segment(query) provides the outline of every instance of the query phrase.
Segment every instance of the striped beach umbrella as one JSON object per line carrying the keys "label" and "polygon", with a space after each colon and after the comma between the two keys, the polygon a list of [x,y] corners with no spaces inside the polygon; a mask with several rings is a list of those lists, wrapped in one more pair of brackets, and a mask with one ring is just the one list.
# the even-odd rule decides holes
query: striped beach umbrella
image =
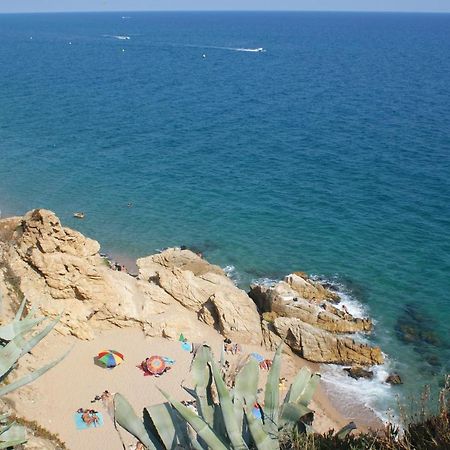
{"label": "striped beach umbrella", "polygon": [[114,350],[104,350],[99,353],[97,358],[100,363],[102,363],[105,367],[110,368],[116,367],[118,365],[124,360],[124,355]]}

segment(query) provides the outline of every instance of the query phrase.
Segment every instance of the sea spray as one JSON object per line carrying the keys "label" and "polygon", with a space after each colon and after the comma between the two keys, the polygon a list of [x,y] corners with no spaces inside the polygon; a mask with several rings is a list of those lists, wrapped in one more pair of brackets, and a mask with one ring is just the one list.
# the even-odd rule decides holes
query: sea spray
{"label": "sea spray", "polygon": [[224,273],[225,271],[226,276],[232,280],[237,287],[241,281],[241,278],[239,273],[234,265],[228,265],[224,267],[223,266]]}
{"label": "sea spray", "polygon": [[355,379],[351,377],[343,370],[345,366],[329,364],[322,364],[321,368],[322,382],[331,400],[344,415],[349,418],[355,418],[355,412],[361,405],[373,412],[375,416],[384,422],[395,418],[393,411],[394,403],[393,387],[385,382],[386,379],[390,372],[391,361],[387,359],[383,365],[371,367],[370,369],[373,373],[373,379],[367,379],[363,378]]}

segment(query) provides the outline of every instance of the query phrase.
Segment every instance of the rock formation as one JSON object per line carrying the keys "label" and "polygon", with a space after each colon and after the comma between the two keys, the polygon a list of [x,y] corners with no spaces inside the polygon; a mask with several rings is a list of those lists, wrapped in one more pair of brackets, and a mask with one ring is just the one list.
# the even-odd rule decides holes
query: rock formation
{"label": "rock formation", "polygon": [[348,337],[336,336],[329,332],[317,328],[296,318],[278,317],[274,322],[274,327],[278,335],[294,350],[307,360],[315,362],[341,364],[357,364],[365,366],[383,363],[383,356],[379,347],[371,347],[365,344],[358,343]]}
{"label": "rock formation", "polygon": [[227,277],[221,268],[210,264],[189,250],[169,249],[159,254],[137,260],[139,278],[157,285],[184,307],[197,313],[199,319],[209,325],[217,328],[223,335],[236,340],[244,339],[251,343],[260,344],[262,340],[260,316],[255,305],[245,292],[236,287],[232,281]]}
{"label": "rock formation", "polygon": [[249,295],[256,303],[263,319],[263,334],[266,345],[272,346],[273,339],[272,332],[281,337],[289,346],[303,357],[311,361],[328,363],[369,365],[383,363],[383,357],[380,349],[358,343],[343,334],[371,331],[372,327],[370,319],[355,318],[344,309],[340,309],[335,305],[339,300],[337,294],[327,289],[315,281],[308,279],[306,273],[297,274],[293,273],[274,285],[266,285],[256,284],[252,285]]}
{"label": "rock formation", "polygon": [[385,381],[385,383],[396,385],[403,384],[403,382],[399,374],[395,373],[388,375]]}
{"label": "rock formation", "polygon": [[176,338],[182,332],[194,339],[201,339],[201,326],[198,319],[215,328],[228,338],[260,344],[262,340],[260,318],[255,305],[245,292],[238,289],[219,267],[212,265],[188,250],[173,249],[139,260],[140,273],[137,279],[125,273],[111,270],[98,253],[100,247],[97,241],[86,238],[80,233],[62,226],[59,220],[52,212],[40,209],[32,211],[23,217],[0,221],[0,258],[5,271],[16,281],[18,289],[26,296],[30,303],[38,305],[44,314],[54,317],[64,311],[58,331],[88,339],[94,336],[96,328],[103,328],[113,325],[121,327],[139,324],[147,334]]}
{"label": "rock formation", "polygon": [[148,335],[176,338],[182,333],[194,340],[202,340],[202,328],[213,327],[224,336],[240,343],[264,344],[274,350],[283,339],[295,351],[310,361],[368,365],[382,362],[381,350],[360,344],[341,334],[369,331],[372,325],[370,320],[355,318],[337,306],[339,295],[301,273],[293,273],[274,286],[254,285],[249,295],[234,285],[221,268],[211,264],[190,250],[175,248],[137,260],[138,274],[136,278],[124,272],[112,270],[107,261],[99,255],[100,244],[78,232],[62,226],[60,220],[50,211],[40,209],[29,212],[25,216],[0,220],[0,289],[19,296],[24,295],[30,303],[39,307],[45,315],[52,317],[63,314],[57,330],[85,339],[91,339],[99,328],[138,326]]}
{"label": "rock formation", "polygon": [[362,378],[369,379],[373,379],[374,375],[373,371],[367,370],[360,366],[352,366],[354,367],[349,367],[342,369],[352,378],[357,379]]}
{"label": "rock formation", "polygon": [[[282,281],[272,286],[256,284],[251,286],[250,296],[254,299],[259,308],[260,312],[273,312],[282,317],[294,317],[321,329],[337,333],[352,333],[371,330],[372,324],[369,319],[364,319],[356,318],[330,304],[326,299],[329,298],[326,291],[323,287],[315,293],[313,291],[314,286],[310,284],[306,292],[308,298],[302,297],[300,292],[305,292],[305,289],[293,289],[293,286],[299,286],[298,279],[306,283],[304,279],[294,274],[285,278],[291,282]],[[328,291],[329,295],[333,294]]]}

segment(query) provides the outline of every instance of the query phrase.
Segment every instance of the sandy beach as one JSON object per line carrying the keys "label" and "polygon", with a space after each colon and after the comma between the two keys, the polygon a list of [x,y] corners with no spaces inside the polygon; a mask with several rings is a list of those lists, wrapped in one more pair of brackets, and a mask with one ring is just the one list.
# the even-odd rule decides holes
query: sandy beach
{"label": "sandy beach", "polygon": [[[29,355],[20,362],[20,368],[38,367],[46,361],[51,360],[73,346],[69,355],[57,366],[31,385],[25,387],[7,397],[13,402],[18,415],[37,422],[52,433],[58,434],[70,450],[108,450],[121,448],[121,442],[111,420],[101,402],[91,403],[95,396],[106,390],[123,394],[130,402],[140,416],[144,407],[163,402],[164,398],[157,388],[165,390],[180,400],[191,398],[181,387],[181,383],[190,386],[190,376],[189,371],[192,355],[181,348],[181,342],[159,338],[147,338],[141,331],[129,329],[118,329],[102,333],[93,341],[80,341],[70,337],[54,334],[45,340]],[[339,415],[329,403],[320,389],[316,394],[312,407],[316,412],[314,426],[317,431],[326,431],[343,425],[346,419]],[[171,370],[159,378],[143,376],[143,372],[136,367],[142,360],[152,355],[168,356],[176,361]],[[78,408],[93,408],[101,412],[104,418],[103,427],[77,431],[74,420],[74,414]],[[114,349],[124,353],[125,361],[114,369],[106,369],[94,364],[94,358],[102,349]],[[216,355],[220,355],[220,351],[223,340],[222,336],[205,327],[205,341],[210,343]],[[291,380],[300,361],[284,355],[281,375]],[[257,346],[243,346],[243,354],[256,351],[267,357],[273,358],[273,352],[268,352]],[[136,441],[123,430],[122,435],[129,446]],[[265,381],[267,372],[261,371],[260,382],[262,386]],[[231,363],[239,356],[227,356]]]}

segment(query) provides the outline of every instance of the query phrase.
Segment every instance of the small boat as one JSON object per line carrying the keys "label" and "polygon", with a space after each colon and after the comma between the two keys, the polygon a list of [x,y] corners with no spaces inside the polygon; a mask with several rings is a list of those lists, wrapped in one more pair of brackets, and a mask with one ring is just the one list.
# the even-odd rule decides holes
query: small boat
{"label": "small boat", "polygon": [[80,219],[84,219],[85,217],[85,213],[83,212],[75,212],[73,215],[73,217]]}

